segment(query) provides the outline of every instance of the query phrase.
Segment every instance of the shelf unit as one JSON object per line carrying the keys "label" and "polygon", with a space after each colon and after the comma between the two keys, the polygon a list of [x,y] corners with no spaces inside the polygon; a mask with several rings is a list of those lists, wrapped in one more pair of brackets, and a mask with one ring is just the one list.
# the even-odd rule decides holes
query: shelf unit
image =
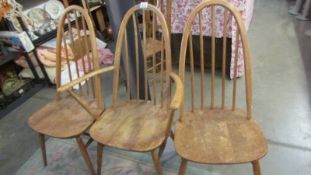
{"label": "shelf unit", "polygon": [[33,84],[33,86],[30,90],[26,92],[21,96],[9,104],[4,109],[0,110],[0,119],[4,117],[12,111],[18,107],[22,104],[27,100],[37,93],[37,92],[43,88],[45,86],[42,84]]}
{"label": "shelf unit", "polygon": [[0,66],[1,66],[19,57],[20,56],[22,56],[22,54],[18,52],[9,52],[9,53],[3,56],[3,58],[0,58]]}
{"label": "shelf unit", "polygon": [[9,113],[13,110],[19,106],[36,93],[42,88],[45,86],[40,82],[39,77],[36,71],[35,70],[34,66],[29,57],[28,53],[22,52],[7,52],[7,54],[3,56],[4,57],[0,59],[0,66],[2,66],[20,57],[20,56],[24,56],[35,78],[35,79],[30,82],[30,83],[32,87],[27,91],[21,94],[21,96],[15,98],[14,101],[8,103],[8,104],[5,108],[1,109],[0,110],[0,119],[7,115]]}

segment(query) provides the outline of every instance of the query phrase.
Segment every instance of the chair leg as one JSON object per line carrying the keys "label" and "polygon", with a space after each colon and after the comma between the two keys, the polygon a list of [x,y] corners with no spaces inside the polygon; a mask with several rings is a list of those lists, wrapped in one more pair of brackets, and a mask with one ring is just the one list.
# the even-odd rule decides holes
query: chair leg
{"label": "chair leg", "polygon": [[173,141],[174,139],[174,133],[171,129],[170,136],[172,139]]}
{"label": "chair leg", "polygon": [[181,175],[185,175],[186,173],[187,164],[187,160],[183,158],[182,157],[181,164],[179,169],[179,173],[177,174]]}
{"label": "chair leg", "polygon": [[100,175],[101,173],[102,162],[103,148],[103,144],[99,143],[97,143],[97,175]]}
{"label": "chair leg", "polygon": [[159,159],[160,159],[165,149],[167,140],[167,138],[162,144],[159,149]]}
{"label": "chair leg", "polygon": [[84,159],[91,174],[91,175],[95,175],[95,172],[90,159],[89,155],[83,142],[80,136],[76,137],[76,140],[78,144],[80,151]]}
{"label": "chair leg", "polygon": [[152,151],[151,150],[152,160],[153,158],[153,163],[158,175],[162,175],[162,169],[160,163],[159,157],[159,153],[157,153],[156,149]]}
{"label": "chair leg", "polygon": [[260,161],[256,160],[252,162],[253,170],[254,175],[261,175],[260,166],[259,162]]}
{"label": "chair leg", "polygon": [[47,166],[47,160],[46,153],[45,138],[44,134],[38,133],[38,138],[41,149],[42,155],[44,166]]}

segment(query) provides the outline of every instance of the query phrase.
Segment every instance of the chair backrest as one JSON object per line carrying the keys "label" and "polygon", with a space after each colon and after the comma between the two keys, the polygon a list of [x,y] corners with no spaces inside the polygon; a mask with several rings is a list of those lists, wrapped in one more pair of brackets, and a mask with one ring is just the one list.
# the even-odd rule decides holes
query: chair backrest
{"label": "chair backrest", "polygon": [[[148,0],[149,3],[158,7],[164,16],[165,17],[169,33],[171,30],[171,14],[172,4],[172,0]],[[158,31],[157,27],[158,21],[156,20],[152,20],[155,18],[149,13],[143,13],[143,20],[147,21],[145,23],[146,26],[144,26],[145,30],[147,30],[143,39],[145,40],[146,38],[151,36],[154,40],[155,33]]]}
{"label": "chair backrest", "polygon": [[[123,18],[118,35],[115,54],[115,65],[113,85],[113,98],[112,104],[115,105],[118,99],[118,91],[120,82],[119,78],[120,68],[120,60],[123,53],[126,60],[122,63],[125,68],[125,73],[124,71],[126,82],[128,100],[132,99],[137,101],[141,99],[142,93],[145,101],[149,101],[149,85],[151,88],[150,95],[154,105],[159,104],[163,106],[164,102],[170,103],[170,82],[169,75],[172,70],[171,65],[171,54],[169,34],[165,19],[162,13],[154,6],[147,3],[141,3],[130,8]],[[139,60],[139,50],[140,36],[144,38],[146,30],[143,28],[147,25],[144,17],[141,25],[143,29],[139,30],[138,27],[137,13],[142,13],[143,15],[148,11],[156,16],[161,28],[161,33],[158,33],[156,37],[161,38],[162,46],[163,47],[162,52],[158,54],[158,59],[161,59],[161,64],[157,73],[153,70],[152,75],[146,75],[147,64],[146,59]],[[128,25],[133,23],[134,38],[130,40],[128,38]],[[132,83],[136,84],[136,97],[130,97],[131,85]],[[129,55],[129,46],[134,46],[134,54]],[[135,81],[131,81],[131,75],[136,76]],[[145,75],[143,80],[141,82],[139,76],[141,75]],[[140,87],[145,90],[140,91]],[[134,69],[130,69],[130,67],[134,67]]]}
{"label": "chair backrest", "polygon": [[[182,82],[185,82],[185,67],[186,57],[190,56],[190,67],[191,73],[190,77],[191,81],[191,111],[203,109],[204,107],[217,108],[230,108],[234,111],[237,107],[237,66],[237,62],[239,54],[243,54],[244,58],[245,80],[245,91],[247,118],[251,118],[252,108],[252,75],[249,49],[246,30],[240,14],[234,6],[228,2],[223,0],[210,0],[208,1],[204,1],[195,8],[192,11],[185,25],[180,50],[180,59],[179,74]],[[232,62],[234,73],[232,89],[232,97],[230,94],[226,95],[226,63],[227,37],[231,37],[236,43],[234,62]],[[216,37],[223,37],[222,46],[223,44],[222,59],[221,83],[219,90],[221,99],[217,101],[215,98],[217,94],[215,89],[217,76],[215,68],[215,57],[216,53],[215,44]],[[199,32],[194,34],[199,34],[200,58],[200,80],[196,87],[194,66],[192,35],[195,27]],[[203,30],[209,32],[211,36],[211,68],[210,73],[204,69],[204,47]],[[200,94],[200,106],[195,108],[195,90],[197,86],[200,89],[196,92]],[[206,95],[207,97],[206,88],[208,82],[210,86],[209,102],[206,101]],[[226,104],[228,100],[227,96],[231,96],[231,105]],[[236,33],[230,31],[234,27],[238,28]],[[238,48],[240,43],[244,50],[240,52]],[[205,78],[206,75],[210,75],[209,79]],[[194,21],[198,25],[193,26]],[[216,25],[217,22],[224,25]],[[201,13],[205,11],[204,15]],[[210,29],[206,28],[210,26]]]}
{"label": "chair backrest", "polygon": [[60,19],[57,32],[56,55],[56,77],[57,97],[61,99],[61,92],[67,91],[72,96],[92,115],[96,118],[96,114],[90,108],[90,104],[87,102],[94,101],[96,106],[91,106],[100,110],[104,110],[103,101],[101,93],[101,84],[99,75],[94,76],[93,73],[100,69],[99,63],[96,39],[92,22],[87,12],[79,6],[74,5],[66,8],[63,15]]}
{"label": "chair backrest", "polygon": [[172,0],[155,0],[153,1],[157,1],[158,5],[160,8],[161,12],[165,14],[165,16],[169,32],[171,32],[171,23],[172,7]]}

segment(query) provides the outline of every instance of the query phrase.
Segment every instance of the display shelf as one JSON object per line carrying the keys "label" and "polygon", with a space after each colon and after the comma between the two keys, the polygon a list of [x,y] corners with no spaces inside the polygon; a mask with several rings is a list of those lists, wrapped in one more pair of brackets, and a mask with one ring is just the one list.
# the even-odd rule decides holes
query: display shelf
{"label": "display shelf", "polygon": [[35,94],[41,89],[45,86],[42,84],[33,84],[33,87],[29,89],[29,90],[19,97],[6,106],[5,108],[0,110],[0,119],[4,117],[12,111],[18,107]]}
{"label": "display shelf", "polygon": [[[28,54],[29,53],[21,52],[13,52],[7,51],[7,52],[0,61],[0,66],[2,66],[5,64],[18,58],[21,56],[24,56],[35,78],[35,79],[30,81],[27,85],[31,86],[30,87],[28,90],[28,87],[26,91],[21,94],[21,96],[13,98],[13,97],[8,98],[7,96],[6,98],[10,99],[10,102],[6,103],[6,106],[2,109],[0,109],[0,119],[8,114],[8,113],[16,108],[41,89],[44,85],[39,79],[38,75],[34,68],[34,66]],[[24,88],[25,88],[25,86],[21,87]]]}
{"label": "display shelf", "polygon": [[56,36],[57,30],[52,30],[54,31],[49,32],[46,34],[39,37],[38,39],[34,40],[33,41],[33,45],[34,43],[35,47],[38,47],[48,41],[55,38]]}
{"label": "display shelf", "polygon": [[21,52],[10,52],[6,54],[0,58],[0,66],[2,66],[2,65],[7,63],[23,55],[22,54]]}

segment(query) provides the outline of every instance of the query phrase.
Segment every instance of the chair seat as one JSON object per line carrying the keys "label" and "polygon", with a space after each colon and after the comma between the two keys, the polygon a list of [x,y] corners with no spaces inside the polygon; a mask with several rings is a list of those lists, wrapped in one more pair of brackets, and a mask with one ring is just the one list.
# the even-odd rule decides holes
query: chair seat
{"label": "chair seat", "polygon": [[[46,105],[31,116],[28,121],[29,126],[34,130],[40,133],[54,137],[62,138],[66,138],[75,136],[79,135],[87,129],[94,121],[93,117],[74,99],[69,97],[70,98],[63,98],[56,101],[56,100]],[[92,101],[88,100],[87,103],[91,105],[96,104]]]}
{"label": "chair seat", "polygon": [[90,130],[90,134],[93,139],[105,145],[117,148],[126,150],[139,151],[148,151],[152,150],[156,148],[162,144],[166,137],[166,133],[169,122],[170,117],[165,109],[154,105],[150,102],[141,102],[129,101],[117,105],[114,107],[106,110],[102,115],[100,119],[94,123]]}
{"label": "chair seat", "polygon": [[204,109],[203,111],[191,112],[186,112],[182,121],[178,121],[175,132],[175,140],[176,150],[179,155],[185,159],[200,163],[215,164],[223,163],[224,164],[249,162],[263,157],[267,152],[267,143],[259,127],[253,119],[249,120],[246,119],[246,112],[238,111],[215,109],[212,110],[208,109]]}
{"label": "chair seat", "polygon": [[161,41],[159,40],[154,39],[150,38],[147,38],[146,41],[146,46],[143,45],[143,47],[145,58],[147,58],[151,56],[156,53],[160,52],[162,49],[162,47],[164,47]]}

